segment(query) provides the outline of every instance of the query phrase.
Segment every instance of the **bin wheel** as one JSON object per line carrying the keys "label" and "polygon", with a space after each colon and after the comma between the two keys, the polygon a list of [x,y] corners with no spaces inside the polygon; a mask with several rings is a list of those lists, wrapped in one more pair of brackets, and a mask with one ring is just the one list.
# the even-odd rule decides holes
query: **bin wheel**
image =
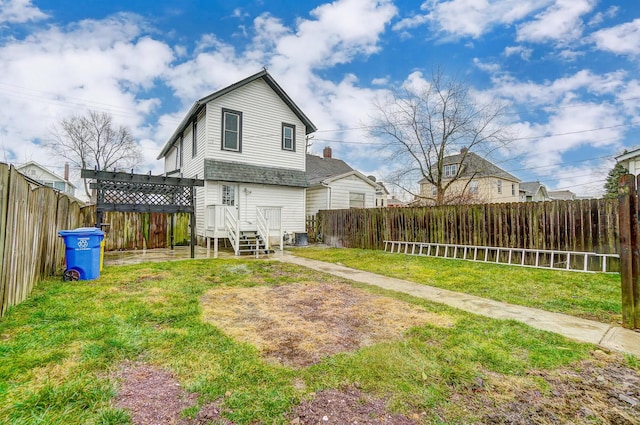
{"label": "bin wheel", "polygon": [[77,270],[71,269],[64,271],[63,277],[63,281],[78,281],[80,277],[80,273]]}

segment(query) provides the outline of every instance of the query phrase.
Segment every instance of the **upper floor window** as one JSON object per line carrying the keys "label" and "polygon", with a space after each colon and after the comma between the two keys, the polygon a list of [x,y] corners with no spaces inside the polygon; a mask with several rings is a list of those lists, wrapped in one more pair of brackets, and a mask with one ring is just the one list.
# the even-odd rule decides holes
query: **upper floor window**
{"label": "upper floor window", "polygon": [[513,184],[511,186],[511,190],[512,196],[515,196],[516,194],[516,190],[515,186],[517,185]]}
{"label": "upper floor window", "polygon": [[227,150],[241,152],[242,127],[242,112],[224,109],[222,111],[222,149]]}
{"label": "upper floor window", "polygon": [[192,157],[195,157],[197,154],[197,121],[194,121],[192,125]]}
{"label": "upper floor window", "polygon": [[295,151],[295,125],[290,124],[282,123],[282,149],[285,150]]}
{"label": "upper floor window", "polygon": [[502,182],[501,180],[497,180],[497,193],[500,194],[502,193]]}
{"label": "upper floor window", "polygon": [[455,176],[457,172],[457,164],[453,164],[449,165],[445,165],[444,168],[444,177],[446,178]]}

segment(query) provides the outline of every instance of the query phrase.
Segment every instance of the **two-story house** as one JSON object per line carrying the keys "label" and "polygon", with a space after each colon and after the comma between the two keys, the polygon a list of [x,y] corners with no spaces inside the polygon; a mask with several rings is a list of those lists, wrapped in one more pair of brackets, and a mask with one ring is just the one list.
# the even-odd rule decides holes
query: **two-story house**
{"label": "two-story house", "polygon": [[[468,152],[463,148],[461,153],[444,157],[442,162],[443,168],[443,181],[453,181],[445,193],[445,199],[450,203],[494,203],[519,202],[519,179],[487,160],[472,152]],[[420,180],[420,194],[423,199],[436,197],[436,187],[425,179]]]}
{"label": "two-story house", "polygon": [[74,184],[69,181],[69,164],[65,164],[64,173],[64,178],[33,161],[29,162],[16,167],[16,170],[27,177],[32,179],[44,185],[52,188],[69,195],[74,196],[76,188]]}
{"label": "two-story house", "polygon": [[199,239],[213,237],[216,248],[219,238],[229,238],[237,255],[242,249],[242,242],[254,237],[271,246],[279,243],[281,248],[285,234],[305,233],[305,190],[309,184],[305,173],[306,155],[306,136],[316,130],[315,126],[267,71],[264,70],[196,101],[162,149],[157,159],[164,159],[165,174],[169,176],[205,179],[205,186],[196,192],[196,233]]}

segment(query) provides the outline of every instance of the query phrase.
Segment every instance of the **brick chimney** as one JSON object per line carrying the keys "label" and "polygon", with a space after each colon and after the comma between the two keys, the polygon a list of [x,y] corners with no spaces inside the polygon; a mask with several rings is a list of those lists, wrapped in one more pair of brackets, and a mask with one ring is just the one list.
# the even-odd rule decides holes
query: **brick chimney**
{"label": "brick chimney", "polygon": [[464,155],[468,150],[469,149],[465,146],[466,147],[462,147],[460,151],[460,153]]}
{"label": "brick chimney", "polygon": [[328,146],[323,149],[323,158],[332,158],[332,149]]}
{"label": "brick chimney", "polygon": [[69,181],[69,163],[67,162],[64,167],[64,179],[67,181]]}

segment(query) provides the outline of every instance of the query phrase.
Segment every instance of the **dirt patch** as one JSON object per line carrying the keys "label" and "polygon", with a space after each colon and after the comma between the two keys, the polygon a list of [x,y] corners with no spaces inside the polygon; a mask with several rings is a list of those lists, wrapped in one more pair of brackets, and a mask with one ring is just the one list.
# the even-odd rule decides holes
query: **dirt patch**
{"label": "dirt patch", "polygon": [[481,424],[566,424],[585,423],[621,425],[631,425],[640,423],[640,376],[638,372],[626,366],[620,357],[597,351],[593,357],[566,368],[549,371],[532,371],[524,377],[506,377],[502,375],[487,373],[487,378],[476,383],[473,387],[455,391],[450,400],[452,405],[461,406],[466,415],[480,417]]}
{"label": "dirt patch", "polygon": [[193,420],[182,416],[182,412],[186,409],[197,404],[197,394],[185,392],[171,373],[162,369],[139,363],[125,363],[112,377],[122,383],[115,401],[116,407],[128,410],[135,425],[202,425],[212,423],[223,425],[232,425],[233,423],[222,418],[218,403],[213,403],[203,406]]}
{"label": "dirt patch", "polygon": [[205,320],[219,327],[232,337],[256,346],[265,357],[290,366],[305,366],[319,362],[324,357],[385,341],[401,338],[404,332],[414,326],[429,324],[442,327],[454,325],[454,319],[448,315],[432,313],[408,303],[381,296],[377,296],[345,284],[317,283],[299,283],[272,287],[262,286],[247,288],[226,287],[211,289],[201,299]]}
{"label": "dirt patch", "polygon": [[304,402],[295,408],[292,414],[291,425],[332,424],[338,424],[379,425],[383,424],[394,425],[415,425],[419,423],[403,415],[389,413],[383,400],[368,397],[355,388],[349,388],[343,391],[331,389],[320,392],[311,400]]}

